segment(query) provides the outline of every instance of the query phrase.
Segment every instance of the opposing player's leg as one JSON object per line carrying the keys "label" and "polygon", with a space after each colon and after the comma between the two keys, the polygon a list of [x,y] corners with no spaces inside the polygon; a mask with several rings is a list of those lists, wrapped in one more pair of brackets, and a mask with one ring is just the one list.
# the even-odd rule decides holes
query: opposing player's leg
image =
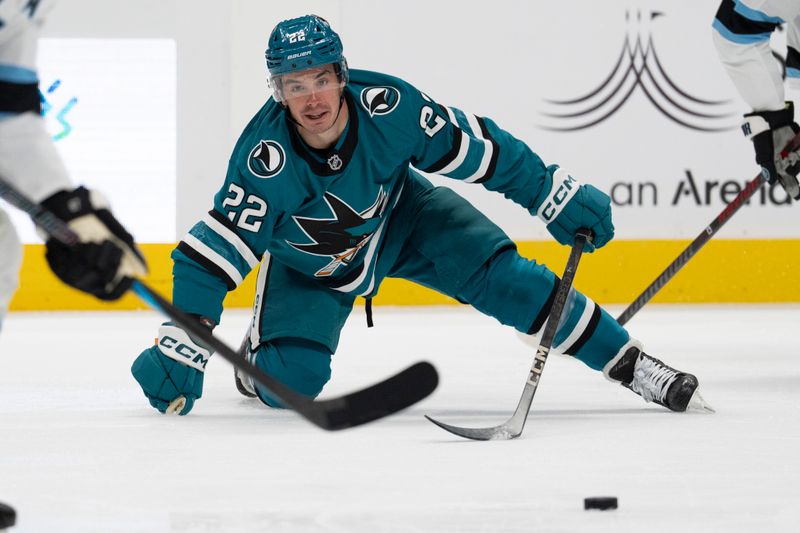
{"label": "opposing player's leg", "polygon": [[[247,338],[243,347],[246,357],[263,371],[300,393],[315,398],[330,378],[330,368],[331,358],[338,344],[340,332],[352,308],[355,296],[328,289],[318,282],[305,277],[266,256],[260,265],[256,285],[256,295],[252,319]],[[281,407],[280,403],[276,401],[245,376],[236,373],[236,382],[238,390],[246,396],[257,397],[264,403],[273,407]]]}
{"label": "opposing player's leg", "polygon": [[5,211],[0,207],[0,257],[3,257],[0,261],[0,329],[2,329],[2,324],[11,299],[18,285],[19,273],[22,257],[22,246],[13,225]]}
{"label": "opposing player's leg", "polygon": [[[447,188],[434,188],[424,180],[414,177],[403,210],[413,214],[406,222],[408,234],[387,276],[406,278],[449,295],[524,333],[533,334],[541,331],[556,293],[557,277],[545,266],[521,257],[505,233],[465,200]],[[655,401],[675,411],[684,411],[697,387],[697,379],[690,374],[679,372],[640,352],[640,356],[627,355],[631,348],[640,346],[609,314],[580,292],[571,290],[553,346],[557,350],[577,358],[595,370],[604,370],[607,377],[634,391],[648,401]]]}

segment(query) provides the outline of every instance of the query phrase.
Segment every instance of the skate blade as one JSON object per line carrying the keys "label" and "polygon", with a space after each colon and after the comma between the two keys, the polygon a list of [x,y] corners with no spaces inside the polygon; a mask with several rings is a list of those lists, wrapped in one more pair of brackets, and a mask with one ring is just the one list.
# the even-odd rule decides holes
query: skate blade
{"label": "skate blade", "polygon": [[708,404],[699,393],[699,390],[695,390],[687,406],[687,411],[694,411],[712,413],[716,413],[715,409]]}
{"label": "skate blade", "polygon": [[238,369],[235,369],[235,384],[238,391],[244,396],[248,398],[257,398],[257,396],[252,379],[244,375],[239,373]]}

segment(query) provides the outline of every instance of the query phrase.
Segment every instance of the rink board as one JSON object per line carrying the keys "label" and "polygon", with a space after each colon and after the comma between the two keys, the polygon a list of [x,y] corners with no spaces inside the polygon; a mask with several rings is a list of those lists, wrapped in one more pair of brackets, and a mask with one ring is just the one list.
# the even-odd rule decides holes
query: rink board
{"label": "rink board", "polygon": [[[795,266],[800,262],[800,240],[792,239],[767,240],[721,240],[711,240],[659,293],[652,301],[664,303],[741,303],[800,302],[800,287],[796,282]],[[690,241],[666,240],[647,241],[614,241],[597,253],[586,256],[576,278],[576,286],[600,304],[627,304],[634,300],[688,245]],[[145,307],[136,297],[129,295],[114,303],[104,303],[63,286],[50,272],[45,261],[43,245],[26,245],[20,287],[11,303],[11,310],[139,309]],[[455,301],[423,287],[403,280],[388,279],[381,286],[374,303],[381,305],[458,305]],[[169,256],[174,244],[146,244],[141,247],[148,260],[150,273],[146,282],[167,296],[171,294],[171,261]],[[554,242],[520,242],[519,248],[522,255],[548,265],[556,273],[562,270],[568,250]],[[251,274],[236,291],[229,293],[225,307],[248,307],[252,305],[256,277]]]}

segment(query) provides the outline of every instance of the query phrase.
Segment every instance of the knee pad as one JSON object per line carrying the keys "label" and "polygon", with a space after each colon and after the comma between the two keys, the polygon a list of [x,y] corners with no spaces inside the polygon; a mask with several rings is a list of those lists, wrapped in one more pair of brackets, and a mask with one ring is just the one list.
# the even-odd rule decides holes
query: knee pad
{"label": "knee pad", "polygon": [[[312,341],[298,338],[286,338],[273,340],[261,346],[255,355],[254,362],[259,369],[299,393],[314,398],[321,392],[325,384],[329,381],[331,374],[330,364],[332,355],[329,349],[323,345]],[[257,395],[262,402],[272,407],[285,407],[256,382],[255,386]]]}

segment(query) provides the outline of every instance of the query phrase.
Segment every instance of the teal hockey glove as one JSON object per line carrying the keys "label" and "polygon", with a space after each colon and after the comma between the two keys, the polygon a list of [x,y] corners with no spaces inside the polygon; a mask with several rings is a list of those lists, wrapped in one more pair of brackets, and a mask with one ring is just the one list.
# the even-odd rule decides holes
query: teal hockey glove
{"label": "teal hockey glove", "polygon": [[582,185],[564,170],[553,164],[548,169],[543,187],[529,211],[544,221],[548,230],[559,243],[565,245],[572,245],[577,230],[582,227],[590,229],[593,235],[592,241],[586,243],[584,251],[591,252],[596,248],[601,248],[614,237],[614,228],[611,218],[611,210],[610,199],[607,195],[591,185]]}
{"label": "teal hockey glove", "polygon": [[166,413],[171,403],[182,396],[186,402],[176,414],[185,415],[191,411],[195,400],[199,399],[202,395],[204,372],[207,362],[213,352],[190,338],[187,333],[169,321],[160,327],[157,344],[143,351],[134,362],[131,369],[133,376],[142,388],[151,405],[162,413]]}

